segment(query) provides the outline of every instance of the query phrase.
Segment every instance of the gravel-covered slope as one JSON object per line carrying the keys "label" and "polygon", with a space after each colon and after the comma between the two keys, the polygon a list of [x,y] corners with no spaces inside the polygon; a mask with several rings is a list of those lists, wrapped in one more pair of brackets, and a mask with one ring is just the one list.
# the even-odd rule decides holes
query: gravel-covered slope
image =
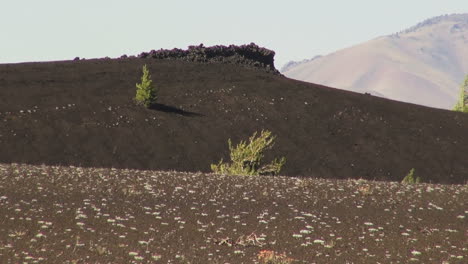
{"label": "gravel-covered slope", "polygon": [[[467,177],[468,115],[397,102],[296,81],[258,69],[253,69],[229,63],[217,62],[198,63],[181,60],[125,58],[0,65],[0,162],[16,163],[165,170],[209,172],[211,163],[228,158],[227,140],[231,138],[234,143],[247,139],[256,131],[268,128],[276,137],[275,147],[265,157],[266,161],[283,155],[287,161],[282,173],[287,176],[302,176],[326,178],[363,178],[373,180],[399,181],[412,169],[428,183],[466,183]],[[155,85],[159,90],[158,104],[151,110],[136,106],[133,101],[136,89],[135,83],[140,82],[143,64],[147,64]]]}
{"label": "gravel-covered slope", "polygon": [[468,185],[438,185],[428,184],[406,185],[395,183],[355,180],[331,180],[306,178],[224,176],[211,174],[195,173],[20,165],[16,164],[0,164],[0,263],[255,263],[259,251],[268,250],[283,253],[301,263],[435,263],[465,263],[468,250],[466,242]]}

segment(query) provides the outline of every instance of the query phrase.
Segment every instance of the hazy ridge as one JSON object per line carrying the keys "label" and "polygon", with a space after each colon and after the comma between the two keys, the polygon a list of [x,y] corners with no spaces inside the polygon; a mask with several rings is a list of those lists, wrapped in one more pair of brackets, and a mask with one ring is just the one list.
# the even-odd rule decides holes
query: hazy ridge
{"label": "hazy ridge", "polygon": [[439,108],[450,109],[455,105],[458,95],[460,84],[468,70],[468,14],[456,14],[436,17],[424,21],[401,32],[377,38],[327,55],[316,59],[297,63],[289,63],[290,67],[282,68],[282,73],[291,78],[357,92],[365,92],[391,99],[434,107]]}

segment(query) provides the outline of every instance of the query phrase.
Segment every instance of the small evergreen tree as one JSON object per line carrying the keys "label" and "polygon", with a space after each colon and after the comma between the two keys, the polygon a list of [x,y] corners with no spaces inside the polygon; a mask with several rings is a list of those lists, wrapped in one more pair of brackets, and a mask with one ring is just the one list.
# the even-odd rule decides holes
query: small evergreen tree
{"label": "small evergreen tree", "polygon": [[458,111],[468,113],[468,74],[460,88],[460,92],[459,99],[453,110],[456,111]]}
{"label": "small evergreen tree", "polygon": [[415,170],[416,169],[412,168],[405,178],[402,181],[403,184],[410,184],[421,183],[421,179],[420,177],[416,177],[415,179]]}
{"label": "small evergreen tree", "polygon": [[230,138],[228,142],[230,152],[231,164],[225,163],[221,160],[218,164],[212,164],[211,168],[213,172],[221,174],[238,175],[277,175],[287,160],[283,157],[279,159],[275,159],[272,163],[262,166],[260,164],[263,157],[264,157],[263,152],[268,149],[272,148],[275,137],[271,136],[271,132],[262,130],[260,136],[257,137],[257,131],[250,137],[248,145],[245,141],[241,141],[236,147],[233,147]]}
{"label": "small evergreen tree", "polygon": [[135,100],[137,104],[140,104],[148,108],[156,102],[157,96],[157,92],[155,87],[153,86],[150,74],[148,69],[146,65],[144,65],[143,68],[143,74],[141,78],[141,83],[135,85],[137,89],[136,92]]}

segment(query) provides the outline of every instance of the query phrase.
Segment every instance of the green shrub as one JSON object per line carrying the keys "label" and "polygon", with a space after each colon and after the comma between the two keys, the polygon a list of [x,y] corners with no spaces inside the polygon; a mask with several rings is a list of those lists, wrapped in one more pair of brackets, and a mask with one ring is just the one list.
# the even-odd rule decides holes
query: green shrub
{"label": "green shrub", "polygon": [[456,111],[468,113],[468,74],[460,88],[459,100],[458,101],[453,110]]}
{"label": "green shrub", "polygon": [[263,157],[264,157],[263,152],[273,147],[275,137],[271,135],[271,132],[262,130],[260,136],[257,137],[257,131],[250,138],[248,143],[242,141],[234,148],[230,139],[228,141],[230,153],[231,163],[224,163],[222,159],[218,164],[212,164],[211,168],[213,172],[221,174],[238,175],[277,175],[287,160],[283,157],[279,159],[276,158],[272,163],[262,166],[260,164]]}
{"label": "green shrub", "polygon": [[148,70],[146,65],[144,65],[143,68],[143,74],[141,78],[141,83],[135,85],[137,89],[135,99],[136,103],[144,106],[148,109],[151,105],[155,104],[157,97],[157,93],[156,89],[153,85],[152,82],[151,77]]}
{"label": "green shrub", "polygon": [[415,170],[416,169],[412,168],[405,178],[402,181],[403,184],[412,184],[421,183],[421,179],[420,177],[416,177],[415,179]]}

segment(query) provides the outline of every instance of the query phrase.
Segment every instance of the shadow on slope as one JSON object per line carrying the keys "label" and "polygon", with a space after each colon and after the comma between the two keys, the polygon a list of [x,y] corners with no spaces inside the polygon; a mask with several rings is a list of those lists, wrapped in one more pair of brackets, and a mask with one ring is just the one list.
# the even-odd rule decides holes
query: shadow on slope
{"label": "shadow on slope", "polygon": [[157,103],[150,106],[150,109],[167,113],[177,114],[178,115],[190,117],[200,116],[204,116],[203,115],[198,113],[187,111],[185,111],[179,108],[171,106],[158,103]]}

